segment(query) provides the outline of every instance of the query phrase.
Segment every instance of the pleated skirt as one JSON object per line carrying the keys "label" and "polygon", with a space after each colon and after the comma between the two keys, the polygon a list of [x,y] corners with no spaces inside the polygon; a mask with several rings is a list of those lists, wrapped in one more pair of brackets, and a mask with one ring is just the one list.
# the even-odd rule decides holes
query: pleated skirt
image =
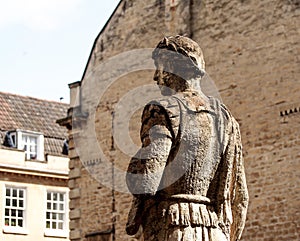
{"label": "pleated skirt", "polygon": [[185,203],[175,203],[163,202],[158,205],[150,208],[144,217],[143,226],[144,241],[229,241],[218,225],[217,222],[217,216],[211,208],[207,207],[203,204]]}

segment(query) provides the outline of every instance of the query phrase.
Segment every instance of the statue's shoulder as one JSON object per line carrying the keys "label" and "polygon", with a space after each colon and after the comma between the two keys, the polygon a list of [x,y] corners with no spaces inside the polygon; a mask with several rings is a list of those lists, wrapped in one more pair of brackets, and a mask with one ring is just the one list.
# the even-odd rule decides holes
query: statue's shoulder
{"label": "statue's shoulder", "polygon": [[147,105],[157,105],[162,107],[166,109],[176,107],[174,106],[178,106],[177,100],[176,97],[172,96],[165,96],[167,97],[163,97],[155,100],[150,101]]}
{"label": "statue's shoulder", "polygon": [[178,100],[172,96],[167,96],[167,97],[154,100],[148,103],[144,108],[144,110],[142,116],[142,123],[143,129],[147,130],[148,127],[148,130],[151,126],[158,125],[165,125],[169,130],[174,138],[177,136],[178,131],[180,123],[180,108],[178,102]]}
{"label": "statue's shoulder", "polygon": [[169,117],[170,118],[181,115],[180,114],[180,109],[178,104],[178,100],[174,97],[172,96],[169,96],[151,101],[145,106],[143,113],[143,118],[151,117],[149,115],[153,116],[154,115],[165,115]]}

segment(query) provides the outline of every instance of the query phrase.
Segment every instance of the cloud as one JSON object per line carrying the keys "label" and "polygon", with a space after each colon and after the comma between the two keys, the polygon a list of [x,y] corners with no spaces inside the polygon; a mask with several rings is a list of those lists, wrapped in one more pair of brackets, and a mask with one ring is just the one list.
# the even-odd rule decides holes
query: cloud
{"label": "cloud", "polygon": [[80,5],[85,1],[83,0],[0,0],[0,28],[5,27],[16,24],[20,24],[29,28],[36,30],[50,30],[55,29],[62,25],[68,18],[72,18],[75,12],[79,10]]}

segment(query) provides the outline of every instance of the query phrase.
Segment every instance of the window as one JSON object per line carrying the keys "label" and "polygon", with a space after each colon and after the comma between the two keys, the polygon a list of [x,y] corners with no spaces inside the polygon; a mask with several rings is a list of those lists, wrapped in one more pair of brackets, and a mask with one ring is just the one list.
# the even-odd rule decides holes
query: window
{"label": "window", "polygon": [[38,138],[39,137],[30,135],[24,134],[22,136],[23,147],[25,152],[26,159],[28,160],[32,160],[37,159],[37,140]]}
{"label": "window", "polygon": [[16,130],[14,131],[9,131],[6,138],[7,140],[5,144],[5,145],[10,147],[14,147],[20,150],[24,150],[25,152],[25,159],[28,160],[33,160],[44,161],[44,137],[42,134],[34,132],[26,131]]}
{"label": "window", "polygon": [[66,226],[66,193],[48,191],[47,193],[46,222],[46,235],[55,236],[64,236],[68,234],[63,235],[62,233],[67,233]]}
{"label": "window", "polygon": [[6,187],[5,190],[5,203],[4,220],[4,224],[6,228],[10,228],[6,230],[14,231],[12,230],[16,229],[15,230],[26,227],[25,226],[25,208],[26,204],[25,201],[26,189],[22,188],[12,187]]}

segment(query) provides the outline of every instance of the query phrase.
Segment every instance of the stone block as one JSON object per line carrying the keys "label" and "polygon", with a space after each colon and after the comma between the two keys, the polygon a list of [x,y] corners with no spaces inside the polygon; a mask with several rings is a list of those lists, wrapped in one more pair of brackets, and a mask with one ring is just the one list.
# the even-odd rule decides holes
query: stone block
{"label": "stone block", "polygon": [[80,188],[75,188],[77,189],[72,189],[69,193],[69,198],[72,199],[80,198],[80,190],[81,192]]}
{"label": "stone block", "polygon": [[73,209],[75,210],[71,210],[69,214],[70,220],[75,219],[79,219],[81,216],[81,210],[79,209]]}
{"label": "stone block", "polygon": [[73,168],[75,169],[71,169],[69,173],[69,179],[73,179],[78,178],[81,176],[81,172],[79,168]]}

